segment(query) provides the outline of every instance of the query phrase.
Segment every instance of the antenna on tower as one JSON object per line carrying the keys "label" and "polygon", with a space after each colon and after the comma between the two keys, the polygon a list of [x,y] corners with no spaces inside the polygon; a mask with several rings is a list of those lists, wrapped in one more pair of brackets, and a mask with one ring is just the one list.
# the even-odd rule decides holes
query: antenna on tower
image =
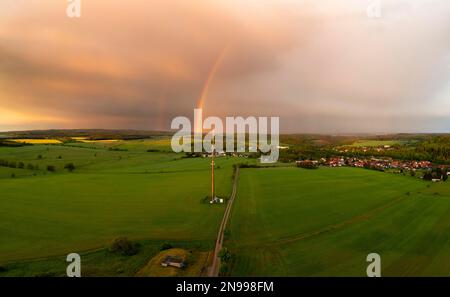
{"label": "antenna on tower", "polygon": [[211,188],[211,203],[214,203],[216,199],[215,194],[215,181],[214,170],[215,164],[214,160],[215,152],[215,129],[213,132],[213,138],[211,154],[212,154],[211,159],[212,157],[211,166],[211,183],[212,181]]}
{"label": "antenna on tower", "polygon": [[211,199],[210,203],[223,203],[223,199],[217,197],[215,193],[215,157],[216,149],[215,145],[216,143],[215,134],[215,130],[213,130],[212,135],[213,133],[213,137],[211,145]]}

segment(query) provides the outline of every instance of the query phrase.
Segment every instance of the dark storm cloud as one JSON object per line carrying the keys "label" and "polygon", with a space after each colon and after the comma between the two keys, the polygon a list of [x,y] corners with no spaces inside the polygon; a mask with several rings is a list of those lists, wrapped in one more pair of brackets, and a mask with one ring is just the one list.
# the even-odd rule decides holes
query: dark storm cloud
{"label": "dark storm cloud", "polygon": [[[383,4],[381,20],[367,18],[365,4],[352,0],[344,2],[328,1],[209,1],[203,0],[135,1],[83,1],[82,19],[70,19],[65,16],[66,1],[43,1],[7,0],[0,3],[0,109],[6,120],[0,120],[0,131],[10,127],[33,128],[45,126],[72,128],[78,127],[109,128],[169,129],[171,118],[178,115],[191,116],[212,67],[223,51],[223,58],[211,83],[205,105],[205,115],[263,115],[280,116],[284,131],[380,131],[428,129],[429,123],[444,123],[450,107],[449,101],[450,55],[449,22],[450,6],[446,1],[398,0]],[[365,118],[378,127],[360,123]],[[424,118],[422,127],[416,120],[418,115]]]}
{"label": "dark storm cloud", "polygon": [[[49,5],[50,1],[42,3],[18,1],[16,5],[35,12],[31,14],[20,11],[6,22],[8,29],[1,32],[0,53],[0,69],[5,75],[5,86],[2,105],[9,109],[16,109],[27,105],[29,110],[59,115],[74,120],[74,125],[87,120],[95,125],[95,117],[110,117],[114,122],[119,116],[125,121],[129,120],[141,128],[166,128],[171,115],[190,112],[198,99],[205,80],[220,51],[227,46],[227,65],[223,67],[222,77],[232,79],[239,78],[262,71],[268,71],[276,66],[276,54],[292,42],[284,31],[279,37],[276,29],[267,30],[245,26],[230,14],[207,1],[196,1],[189,3],[181,1],[147,2],[136,1],[124,6],[120,1],[98,1],[83,5],[84,13],[82,20],[70,20],[61,15],[62,5]],[[159,122],[165,126],[151,127],[147,125],[163,114],[167,118]]]}

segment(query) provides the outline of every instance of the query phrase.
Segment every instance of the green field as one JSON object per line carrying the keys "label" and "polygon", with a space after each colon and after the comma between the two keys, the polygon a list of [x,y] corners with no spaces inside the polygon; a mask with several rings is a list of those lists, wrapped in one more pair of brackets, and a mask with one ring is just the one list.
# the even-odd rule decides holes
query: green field
{"label": "green field", "polygon": [[352,147],[374,147],[391,146],[404,143],[404,142],[397,140],[359,140],[350,145]]}
{"label": "green field", "polygon": [[382,275],[409,276],[450,275],[450,189],[447,184],[430,184],[417,179],[355,168],[321,168],[317,171],[293,168],[274,168],[270,169],[245,169],[241,171],[238,192],[229,228],[227,245],[236,257],[230,274],[241,276],[366,276],[366,256],[374,251],[382,256]]}
{"label": "green field", "polygon": [[[116,236],[126,236],[131,239],[141,239],[159,241],[197,241],[214,242],[218,226],[224,209],[223,205],[210,205],[203,200],[210,194],[210,160],[206,158],[183,158],[179,155],[171,153],[147,152],[150,148],[162,146],[160,139],[155,143],[139,140],[122,143],[126,151],[109,150],[102,144],[92,147],[81,147],[70,145],[38,145],[19,147],[0,147],[0,159],[38,165],[39,169],[34,170],[0,167],[0,191],[0,263],[58,255],[104,247]],[[216,173],[217,195],[227,197],[231,191],[232,165],[237,158],[218,158]],[[70,162],[74,163],[76,168],[71,174],[63,166]],[[55,166],[56,172],[46,171],[48,165]]]}
{"label": "green field", "polygon": [[167,137],[154,137],[156,138],[149,139],[127,140],[84,140],[80,139],[76,142],[71,143],[67,143],[66,145],[76,147],[81,147],[95,149],[124,150],[125,151],[139,151],[156,150],[164,152],[172,152],[171,145],[171,139]]}
{"label": "green field", "polygon": [[[205,256],[212,250],[225,205],[211,205],[206,201],[210,191],[210,158],[185,158],[183,154],[171,153],[168,138],[28,145],[21,147],[0,147],[0,159],[17,164],[16,168],[0,166],[0,276],[64,276],[66,264],[64,254],[79,252],[83,259],[83,276],[109,275],[134,275],[159,253],[163,242]],[[320,168],[316,170],[306,170],[279,163],[273,168],[242,168],[239,177],[237,195],[226,234],[225,246],[233,253],[233,259],[226,274],[244,276],[364,276],[367,267],[366,256],[374,251],[382,256],[382,276],[415,276],[450,275],[450,208],[450,186],[446,183],[431,183],[407,176],[353,168]],[[228,198],[232,187],[233,163],[255,163],[255,159],[223,157],[217,159],[216,174],[217,195]],[[133,256],[123,256],[111,253],[106,248],[117,236],[125,236],[141,245],[139,253]],[[71,173],[64,168],[67,163],[73,163],[76,169]],[[48,165],[54,166],[54,172],[47,170]]]}

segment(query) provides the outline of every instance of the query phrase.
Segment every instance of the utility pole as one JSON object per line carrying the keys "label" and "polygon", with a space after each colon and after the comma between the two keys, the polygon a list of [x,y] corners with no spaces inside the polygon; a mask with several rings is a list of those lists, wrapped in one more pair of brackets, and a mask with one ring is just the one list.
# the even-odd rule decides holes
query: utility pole
{"label": "utility pole", "polygon": [[212,153],[211,170],[212,175],[211,194],[211,203],[214,203],[215,201],[215,181],[214,170],[215,164],[214,160],[215,150],[215,144],[213,144],[212,147]]}

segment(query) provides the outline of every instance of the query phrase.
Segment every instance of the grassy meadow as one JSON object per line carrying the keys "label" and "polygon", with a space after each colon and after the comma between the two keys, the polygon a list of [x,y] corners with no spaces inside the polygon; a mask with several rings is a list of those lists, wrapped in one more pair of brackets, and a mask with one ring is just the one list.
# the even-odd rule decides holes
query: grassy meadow
{"label": "grassy meadow", "polygon": [[317,170],[309,170],[293,168],[273,168],[269,169],[241,169],[238,193],[229,228],[227,245],[235,256],[230,275],[241,276],[366,276],[366,256],[373,252],[380,253],[382,260],[382,276],[441,276],[450,274],[450,196],[450,189],[447,184],[432,184],[413,178],[355,168],[321,168]]}
{"label": "grassy meadow", "polygon": [[[125,236],[134,240],[197,242],[213,243],[224,209],[223,205],[209,205],[205,199],[210,193],[210,158],[184,158],[180,155],[154,150],[168,145],[166,141],[138,140],[114,142],[115,149],[109,149],[113,142],[80,143],[49,145],[32,145],[20,147],[0,147],[0,159],[34,165],[35,169],[0,167],[0,218],[0,264],[78,252],[104,247],[116,236]],[[227,198],[231,190],[233,158],[218,158],[216,170],[217,195]],[[76,166],[73,172],[64,169],[66,163],[72,163]],[[55,168],[54,172],[46,170],[49,164]]]}
{"label": "grassy meadow", "polygon": [[[0,276],[65,276],[65,255],[74,252],[82,254],[83,276],[166,275],[156,263],[163,254],[160,247],[168,243],[190,255],[193,269],[181,275],[197,275],[210,257],[225,206],[208,204],[207,197],[210,193],[210,158],[187,158],[182,154],[171,153],[169,137],[132,140],[91,140],[81,136],[73,141],[38,143],[16,147],[0,147],[0,159],[15,166],[0,166]],[[237,194],[225,235],[225,245],[233,255],[227,275],[240,276],[366,276],[366,255],[375,251],[382,256],[382,276],[450,276],[450,214],[450,186],[446,183],[432,183],[408,176],[354,168],[323,168],[308,170],[279,163],[271,168],[241,168]],[[229,197],[232,186],[233,164],[245,162],[254,164],[257,160],[235,157],[220,157],[216,163],[216,186],[218,197]],[[116,237],[126,237],[140,245],[137,255],[125,256],[112,253],[107,248]],[[66,168],[68,163],[75,164],[72,172]]]}

